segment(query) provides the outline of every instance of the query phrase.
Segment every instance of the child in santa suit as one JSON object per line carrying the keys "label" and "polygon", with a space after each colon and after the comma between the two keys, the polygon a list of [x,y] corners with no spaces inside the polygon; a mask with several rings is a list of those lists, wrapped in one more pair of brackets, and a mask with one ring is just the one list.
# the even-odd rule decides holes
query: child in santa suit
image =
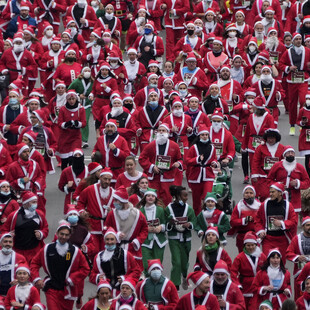
{"label": "child in santa suit", "polygon": [[232,265],[231,272],[231,277],[235,284],[242,288],[242,292],[246,303],[247,309],[252,309],[248,307],[253,307],[257,306],[253,302],[255,299],[253,291],[251,288],[254,278],[261,267],[266,260],[266,256],[262,253],[257,243],[257,238],[254,232],[250,231],[244,235],[243,245],[244,245],[243,251],[237,255]]}
{"label": "child in santa suit", "polygon": [[204,236],[201,247],[198,250],[196,254],[196,262],[194,266],[194,270],[196,271],[200,270],[210,275],[210,277],[213,273],[213,270],[216,264],[219,260],[223,260],[227,263],[229,270],[231,269],[232,261],[229,255],[220,245],[220,237],[218,227],[214,227],[210,226],[203,235]]}
{"label": "child in santa suit", "polygon": [[16,274],[17,284],[13,286],[9,289],[8,293],[5,299],[5,305],[6,309],[15,309],[22,308],[31,309],[35,303],[41,303],[39,293],[37,289],[31,284],[30,279],[30,273],[29,266],[25,264],[20,264],[16,270]]}

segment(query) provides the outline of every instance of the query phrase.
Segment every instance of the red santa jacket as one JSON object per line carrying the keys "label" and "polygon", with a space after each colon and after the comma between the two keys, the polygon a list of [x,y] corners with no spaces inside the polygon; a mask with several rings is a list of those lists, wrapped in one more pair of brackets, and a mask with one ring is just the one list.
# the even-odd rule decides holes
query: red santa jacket
{"label": "red santa jacket", "polygon": [[[179,299],[178,293],[175,286],[172,281],[171,281],[167,278],[165,278],[164,282],[161,289],[161,297],[163,301],[163,303],[156,306],[157,310],[174,310],[177,303],[178,303]],[[138,282],[136,289],[138,299],[142,301],[144,304],[148,304],[148,299],[147,301],[145,297],[144,288],[145,284],[148,279],[144,279],[143,281]]]}
{"label": "red santa jacket", "polygon": [[249,109],[250,107],[246,100],[245,102],[242,102],[234,106],[232,111],[231,112],[231,117],[236,116],[236,120],[237,118],[239,120],[239,124],[234,134],[235,138],[236,138],[242,143],[244,137],[247,120],[251,114]]}
{"label": "red santa jacket", "polygon": [[212,51],[206,53],[203,59],[203,68],[208,70],[207,73],[208,78],[209,82],[213,82],[217,81],[217,75],[218,71],[222,65],[227,63],[229,58],[228,57],[223,51],[220,55],[220,56],[215,57]]}
{"label": "red santa jacket", "polygon": [[309,293],[305,292],[304,292],[302,296],[297,299],[296,304],[298,308],[298,310],[307,310],[309,306],[308,307],[309,301]]}
{"label": "red santa jacket", "polygon": [[[301,197],[300,190],[306,189],[310,187],[310,180],[303,165],[297,162],[294,169],[294,162],[290,164],[286,160],[282,160],[281,162],[275,163],[271,169],[268,174],[268,181],[270,185],[274,182],[279,182],[284,184],[286,188],[290,189],[291,197],[291,202],[294,206],[295,212],[301,212]],[[297,180],[297,185],[295,188],[288,183],[293,180]]]}
{"label": "red santa jacket", "polygon": [[[135,297],[132,305],[132,309],[137,310],[147,310],[147,309],[142,302]],[[119,299],[114,299],[112,302],[112,303],[109,310],[119,310],[119,309],[121,305],[118,300]]]}
{"label": "red santa jacket", "polygon": [[[230,112],[233,108],[232,103],[236,104],[243,101],[243,90],[240,83],[238,81],[231,79],[227,81],[223,81],[221,79],[217,81],[218,86],[220,87],[221,97],[228,103],[230,107]],[[238,95],[236,99],[233,99],[232,96],[234,94]]]}
{"label": "red santa jacket", "polygon": [[[44,52],[41,56],[39,60],[39,66],[43,71],[41,71],[41,75],[44,71],[44,76],[46,80],[48,80],[52,78],[55,71],[58,66],[59,65],[64,61],[65,55],[65,51],[64,51],[60,49],[56,54],[53,50],[49,49],[51,50]],[[52,64],[50,64],[50,61],[52,61]]]}
{"label": "red santa jacket", "polygon": [[44,52],[43,46],[42,46],[41,42],[35,41],[36,42],[28,41],[31,43],[25,42],[28,43],[28,44],[26,48],[31,53],[37,64],[38,64],[41,57]]}
{"label": "red santa jacket", "polygon": [[98,74],[97,66],[101,61],[105,60],[107,56],[105,52],[100,45],[94,45],[93,43],[89,43],[86,47],[86,52],[84,53],[82,57],[82,61],[84,65],[88,63],[92,69],[93,73],[92,75],[95,76]]}
{"label": "red santa jacket", "polygon": [[[171,168],[177,161],[180,165],[179,170],[182,171],[183,169],[183,162],[182,157],[179,146],[177,143],[168,139],[164,152],[164,156],[170,156],[170,170],[163,170],[163,172],[160,176],[160,182],[174,182],[176,173],[176,168]],[[155,176],[153,169],[156,164],[157,158],[159,152],[158,143],[155,141],[150,142],[143,150],[140,155],[139,159],[139,163],[143,169],[144,173],[148,175],[148,180],[153,180]]]}
{"label": "red santa jacket", "polygon": [[[155,57],[162,56],[164,53],[164,44],[162,38],[156,35],[154,35],[152,42],[154,54],[154,55],[151,56],[157,56]],[[142,51],[140,49],[141,44],[144,37],[145,36],[141,36],[137,37],[133,45],[133,46],[140,54]]]}
{"label": "red santa jacket", "polygon": [[[113,16],[112,18],[113,22],[109,21],[108,29],[109,29],[113,38],[119,39],[120,35],[122,31],[122,27],[121,20],[117,17]],[[93,27],[94,29],[101,28],[103,31],[106,30],[106,25],[104,19],[103,21],[103,17],[99,17],[96,22],[94,27]]]}
{"label": "red santa jacket", "polygon": [[301,288],[301,291],[304,291],[304,281],[306,280],[310,273],[310,263],[308,262],[307,262],[304,267],[303,267],[296,280],[296,285]]}
{"label": "red santa jacket", "polygon": [[238,54],[243,51],[243,48],[244,44],[242,39],[241,38],[237,38],[237,46],[235,47],[230,46],[229,41],[229,39],[227,39],[223,40],[223,42],[224,52],[229,56],[227,57],[232,58],[237,54]]}
{"label": "red santa jacket", "polygon": [[12,133],[17,135],[20,134],[25,127],[31,126],[30,117],[32,113],[27,109],[24,109],[23,113],[19,114],[10,125],[10,130]]}
{"label": "red santa jacket", "polygon": [[210,3],[202,2],[197,3],[194,8],[194,12],[197,16],[197,14],[205,14],[205,13],[209,7],[210,8],[212,9],[217,13],[221,12],[220,11],[220,8],[218,3],[217,2],[212,0]]}
{"label": "red santa jacket", "polygon": [[[87,262],[85,257],[82,253],[77,247],[73,245],[74,251],[66,276],[66,285],[64,291],[64,299],[73,300],[77,300],[78,287],[84,280],[88,274],[90,270]],[[54,243],[51,243],[44,246],[36,255],[33,259],[30,266],[32,278],[34,279],[33,282],[34,283],[41,279],[39,271],[42,266],[47,276],[45,280],[46,282],[50,277],[50,272],[48,267],[46,258],[49,246]]]}
{"label": "red santa jacket", "polygon": [[[122,63],[121,65],[117,65],[117,67],[115,68],[111,68],[111,73],[112,71],[115,76],[117,81],[118,89],[121,95],[123,96],[124,94],[124,88],[128,83],[128,77],[126,68]],[[121,78],[120,76],[121,72],[124,76],[124,78]]]}
{"label": "red santa jacket", "polygon": [[[4,202],[0,202],[0,220],[6,220],[9,215],[13,212],[19,209],[19,205],[17,201],[12,199],[13,198],[9,198],[8,200]],[[2,233],[1,226],[0,226],[0,230]],[[1,225],[4,224],[1,222],[0,224]]]}
{"label": "red santa jacket", "polygon": [[188,35],[185,35],[183,38],[179,39],[174,49],[174,53],[177,55],[183,50],[183,46],[187,44],[188,44],[191,46],[192,50],[194,50],[198,52],[200,51],[200,48],[203,42],[202,43],[202,39],[197,36],[196,35],[192,41],[189,40]]}
{"label": "red santa jacket", "polygon": [[[296,1],[290,8],[288,14],[287,12],[286,20],[284,28],[284,32],[289,32],[291,33],[298,32],[301,25],[302,25],[302,20],[297,16],[300,14],[302,15],[303,6],[305,2],[303,3],[299,2],[301,1]],[[298,18],[298,21],[296,21],[296,18]]]}
{"label": "red santa jacket", "polygon": [[[184,29],[184,21],[185,23],[184,15],[188,12],[190,12],[190,8],[189,1],[187,0],[163,0],[162,3],[167,5],[167,7],[164,14],[165,26],[169,28],[178,29]],[[169,14],[170,10],[172,10],[173,14]]]}
{"label": "red santa jacket", "polygon": [[76,78],[77,78],[80,73],[82,68],[81,64],[75,62],[71,65],[64,63],[59,64],[53,76],[53,79],[56,80],[63,80],[67,88]]}
{"label": "red santa jacket", "polygon": [[[151,87],[148,86],[144,87],[137,92],[134,98],[134,101],[138,111],[140,111],[146,106],[148,97],[148,93],[150,88]],[[164,105],[163,94],[161,90],[157,88],[156,91],[158,93],[159,99],[159,105],[162,106]]]}
{"label": "red santa jacket", "polygon": [[0,142],[0,179],[5,179],[6,173],[9,166],[12,163],[12,159],[9,152],[5,146]]}
{"label": "red santa jacket", "polygon": [[142,171],[137,171],[137,176],[135,177],[131,177],[126,170],[125,172],[119,175],[117,179],[117,181],[115,187],[116,189],[121,186],[123,186],[126,188],[128,188],[142,177],[147,177],[147,175],[146,174],[141,172]]}
{"label": "red santa jacket", "polygon": [[[299,136],[298,145],[298,149],[300,152],[302,156],[307,155],[310,153],[310,143],[309,139],[307,135],[310,133],[309,129],[310,123],[310,110],[305,104],[299,111],[298,117],[297,120],[297,124],[301,127],[301,131]],[[302,122],[303,118],[307,118],[307,120],[304,125]]]}

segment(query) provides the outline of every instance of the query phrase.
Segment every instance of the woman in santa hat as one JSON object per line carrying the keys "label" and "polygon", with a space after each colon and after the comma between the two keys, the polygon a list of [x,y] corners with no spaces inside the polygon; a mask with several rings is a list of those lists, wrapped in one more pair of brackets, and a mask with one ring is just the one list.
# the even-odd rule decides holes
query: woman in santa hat
{"label": "woman in santa hat", "polygon": [[28,26],[23,32],[23,36],[25,43],[24,42],[25,49],[29,50],[32,54],[36,62],[39,63],[39,59],[41,58],[44,53],[44,51],[43,47],[41,43],[35,36],[35,31],[34,27],[30,26]]}
{"label": "woman in santa hat", "polygon": [[[140,89],[144,87],[149,85],[148,80],[148,73],[155,73],[158,77],[158,88],[163,88],[163,83],[165,79],[162,75],[162,73],[160,69],[160,64],[158,61],[154,60],[150,60],[148,64],[146,73],[141,79],[141,85]],[[154,84],[153,87],[155,87]]]}
{"label": "woman in santa hat", "polygon": [[223,44],[225,51],[229,58],[233,58],[235,55],[240,53],[243,49],[243,40],[241,39],[241,35],[238,29],[234,23],[233,23],[226,25],[225,31],[223,35]]}
{"label": "woman in santa hat", "polygon": [[65,29],[61,34],[61,40],[60,42],[63,50],[66,52],[69,50],[74,50],[78,58],[79,54],[79,48],[77,44],[73,42],[72,37],[71,29]]}
{"label": "woman in santa hat", "polygon": [[139,203],[144,196],[144,194],[147,190],[148,186],[148,178],[145,176],[141,176],[136,182],[132,184],[128,191],[129,197],[129,202],[130,202],[135,206]]}
{"label": "woman in santa hat", "polygon": [[[242,39],[249,35],[251,35],[253,32],[253,28],[245,22],[246,16],[244,10],[240,9],[238,10],[237,10],[234,16],[235,20],[235,24],[237,28],[241,35],[241,37]],[[247,10],[246,12],[248,13]],[[245,7],[244,9],[246,9]]]}
{"label": "woman in santa hat", "polygon": [[17,267],[16,272],[16,278],[18,283],[10,288],[7,295],[5,299],[5,305],[6,309],[30,309],[37,303],[41,302],[39,293],[37,289],[31,284],[30,279],[30,272],[28,264],[22,264]]}
{"label": "woman in santa hat", "polygon": [[54,32],[53,27],[48,21],[43,21],[41,24],[42,33],[40,36],[38,33],[38,38],[40,41],[42,45],[44,52],[46,52],[50,50],[51,48],[51,42],[55,36]]}
{"label": "woman in santa hat", "polygon": [[205,13],[205,17],[204,32],[209,35],[209,34],[213,33],[215,37],[216,36],[221,36],[223,32],[223,26],[219,23],[217,21],[217,17],[215,12],[214,9],[210,8],[208,8]]}
{"label": "woman in santa hat", "polygon": [[279,310],[282,306],[283,301],[292,296],[290,280],[290,272],[285,268],[283,263],[281,254],[278,248],[274,248],[269,251],[266,262],[262,266],[260,271],[256,275],[252,285],[253,292],[256,297],[256,307],[258,308],[260,304],[263,300],[267,299],[271,300],[274,310]]}
{"label": "woman in santa hat", "polygon": [[303,284],[305,289],[302,295],[302,296],[297,299],[296,304],[298,308],[298,310],[305,310],[309,308],[310,298],[310,276],[308,276],[304,282],[301,284]]}
{"label": "woman in santa hat", "polygon": [[253,291],[251,288],[254,278],[261,267],[266,260],[266,256],[262,253],[258,245],[257,238],[254,232],[248,231],[244,236],[243,243],[244,247],[242,252],[238,254],[233,263],[231,269],[231,278],[233,282],[239,286],[242,290],[246,305],[246,308],[249,309],[255,308],[255,303],[253,303],[254,297]]}

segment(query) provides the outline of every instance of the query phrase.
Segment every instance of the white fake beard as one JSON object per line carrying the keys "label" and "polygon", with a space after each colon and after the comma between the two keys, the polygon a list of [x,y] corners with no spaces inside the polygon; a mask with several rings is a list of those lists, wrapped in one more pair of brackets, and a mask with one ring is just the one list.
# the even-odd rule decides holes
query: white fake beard
{"label": "white fake beard", "polygon": [[69,246],[69,244],[67,242],[63,245],[59,244],[61,243],[56,242],[56,249],[58,254],[63,257],[65,256],[68,250]]}
{"label": "white fake beard", "polygon": [[129,217],[130,213],[130,207],[129,209],[123,210],[118,210],[116,211],[121,219],[122,220],[124,221],[125,220]]}
{"label": "white fake beard", "polygon": [[116,117],[122,114],[123,112],[123,108],[121,107],[112,107],[111,111],[111,115],[112,117]]}
{"label": "white fake beard", "polygon": [[166,143],[168,139],[168,133],[164,133],[162,134],[157,134],[156,139],[157,143],[160,145],[162,145]]}
{"label": "white fake beard", "polygon": [[277,37],[268,37],[265,42],[266,42],[266,48],[267,50],[271,50],[276,49],[279,43],[279,41]]}

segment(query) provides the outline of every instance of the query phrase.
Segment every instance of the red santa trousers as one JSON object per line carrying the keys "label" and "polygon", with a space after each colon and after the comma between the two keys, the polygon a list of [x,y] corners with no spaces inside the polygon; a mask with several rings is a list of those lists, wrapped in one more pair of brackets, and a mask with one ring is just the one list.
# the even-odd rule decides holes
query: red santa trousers
{"label": "red santa trousers", "polygon": [[45,292],[46,297],[47,309],[50,310],[72,310],[74,305],[74,300],[70,300],[64,299],[65,295],[65,293],[66,292],[52,289],[47,289],[49,290]]}
{"label": "red santa trousers", "polygon": [[205,197],[208,192],[212,192],[213,182],[214,181],[202,181],[199,183],[188,183],[192,191],[193,204],[193,208],[195,212],[196,216],[201,212],[202,208],[202,201]]}
{"label": "red santa trousers", "polygon": [[34,256],[38,253],[41,248],[41,244],[38,245],[38,246],[33,249],[26,250],[22,250],[14,248],[15,252],[24,256],[29,266],[30,266],[32,260]]}
{"label": "red santa trousers", "polygon": [[104,239],[102,234],[95,234],[91,233],[94,245],[97,252],[92,255],[89,255],[90,260],[93,261],[94,258],[97,253],[104,249]]}
{"label": "red santa trousers", "polygon": [[274,236],[266,235],[262,242],[262,251],[267,257],[270,250],[275,248],[279,248],[280,252],[282,256],[282,259],[284,266],[286,262],[286,251],[289,244],[288,240],[285,235],[281,236]]}
{"label": "red santa trousers", "polygon": [[266,181],[268,179],[264,178],[257,178],[257,182],[252,182],[252,186],[253,186],[256,192],[256,197],[258,197],[261,202],[262,202],[269,197],[269,187]]}
{"label": "red santa trousers", "polygon": [[308,84],[309,83],[305,82],[304,83],[300,83],[296,84],[288,83],[288,92],[289,102],[288,100],[289,106],[288,105],[289,111],[289,121],[291,125],[295,125],[296,123],[298,112],[297,106],[298,104],[298,99],[301,107],[304,105],[305,101],[305,96],[308,90]]}
{"label": "red santa trousers", "polygon": [[149,180],[149,187],[157,190],[158,198],[159,198],[164,202],[166,206],[172,201],[172,198],[169,191],[169,187],[175,183],[171,182],[161,182],[160,179],[160,175],[155,175],[153,180]]}
{"label": "red santa trousers", "polygon": [[181,39],[184,35],[184,30],[182,29],[175,29],[168,27],[166,27],[166,60],[174,61],[175,57],[174,52],[173,53],[176,44],[180,38]]}

